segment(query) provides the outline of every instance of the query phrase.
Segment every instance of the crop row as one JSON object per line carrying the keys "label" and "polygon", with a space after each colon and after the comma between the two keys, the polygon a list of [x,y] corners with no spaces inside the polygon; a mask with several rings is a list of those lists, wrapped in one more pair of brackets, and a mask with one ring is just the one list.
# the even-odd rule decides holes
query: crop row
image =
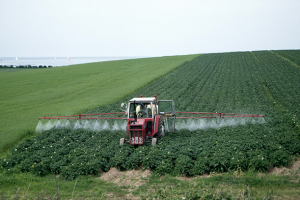
{"label": "crop row", "polygon": [[[157,146],[146,145],[135,148],[129,145],[118,146],[119,139],[124,134],[121,132],[112,132],[108,131],[94,132],[78,129],[79,130],[63,129],[54,129],[44,132],[40,135],[17,146],[12,149],[12,156],[1,161],[1,166],[10,171],[30,172],[40,175],[45,175],[50,173],[59,174],[70,180],[75,179],[78,175],[97,174],[102,171],[107,171],[112,167],[116,167],[120,170],[133,169],[139,166],[150,169],[161,175],[166,173],[176,175],[185,175],[190,176],[213,172],[222,172],[239,169],[244,170],[252,169],[259,171],[268,171],[269,167],[276,166],[287,166],[292,159],[291,156],[299,151],[300,145],[296,135],[290,134],[275,126],[272,131],[261,135],[261,129],[269,129],[264,125],[248,125],[235,128],[227,127],[218,129],[198,130],[192,132],[187,130],[182,130],[168,134],[160,140]],[[273,134],[278,131],[285,133],[280,134]]]}

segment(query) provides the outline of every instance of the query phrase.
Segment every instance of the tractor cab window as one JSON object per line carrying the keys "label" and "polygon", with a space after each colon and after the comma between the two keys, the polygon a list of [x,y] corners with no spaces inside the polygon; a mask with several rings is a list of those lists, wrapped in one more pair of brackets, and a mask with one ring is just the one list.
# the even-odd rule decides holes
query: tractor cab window
{"label": "tractor cab window", "polygon": [[149,115],[152,115],[151,106],[151,104],[149,103],[139,103],[136,108],[137,117],[140,118],[149,118]]}
{"label": "tractor cab window", "polygon": [[131,103],[129,109],[129,118],[134,118],[134,111],[136,110],[136,106],[133,106],[138,104],[135,104]]}
{"label": "tractor cab window", "polygon": [[134,111],[136,111],[136,114],[138,118],[147,118],[152,117],[151,103],[131,103],[130,105],[129,116],[130,118],[134,118]]}

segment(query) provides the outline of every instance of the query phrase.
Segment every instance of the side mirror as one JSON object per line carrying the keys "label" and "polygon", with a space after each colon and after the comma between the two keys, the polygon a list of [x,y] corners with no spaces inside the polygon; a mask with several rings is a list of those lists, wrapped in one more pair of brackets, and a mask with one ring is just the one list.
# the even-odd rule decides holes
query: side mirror
{"label": "side mirror", "polygon": [[127,104],[123,103],[121,103],[121,110],[125,112],[127,111]]}

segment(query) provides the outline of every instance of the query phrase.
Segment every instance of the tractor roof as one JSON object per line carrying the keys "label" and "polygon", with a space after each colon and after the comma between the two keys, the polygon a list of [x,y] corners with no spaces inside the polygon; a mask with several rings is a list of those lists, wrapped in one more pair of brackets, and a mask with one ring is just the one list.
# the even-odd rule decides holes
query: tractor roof
{"label": "tractor roof", "polygon": [[143,103],[147,103],[154,102],[156,101],[156,98],[154,97],[144,97],[142,98],[134,98],[129,101],[131,103],[133,103],[135,100],[135,103],[141,103],[139,102]]}

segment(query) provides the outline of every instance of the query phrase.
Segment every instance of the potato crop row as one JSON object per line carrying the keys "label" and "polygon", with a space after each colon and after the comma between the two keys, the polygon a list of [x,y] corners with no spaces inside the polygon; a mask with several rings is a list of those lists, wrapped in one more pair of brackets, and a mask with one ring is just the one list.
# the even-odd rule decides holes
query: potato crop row
{"label": "potato crop row", "polygon": [[166,174],[194,176],[206,173],[217,172],[235,171],[240,169],[244,171],[251,169],[264,172],[268,171],[269,167],[275,166],[279,167],[288,165],[292,159],[292,155],[299,153],[300,145],[297,136],[289,133],[275,134],[278,131],[285,131],[278,128],[272,130],[275,132],[265,132],[263,136],[260,131],[269,129],[264,125],[248,125],[234,128],[228,127],[217,130],[213,129],[191,131],[183,130],[168,134],[160,140],[158,145],[154,147],[148,144],[136,148],[129,145],[119,146],[118,142],[123,133],[106,131],[96,132],[90,132],[85,130],[55,129],[43,132],[42,134],[15,147],[12,151],[12,156],[1,161],[1,165],[7,170],[13,172],[31,172],[38,175],[55,174],[59,174],[69,180],[73,179],[80,175],[86,175],[90,174],[95,175],[102,171],[107,171],[112,167],[116,167],[120,170],[134,169],[141,166],[146,169],[150,169],[161,175]]}

